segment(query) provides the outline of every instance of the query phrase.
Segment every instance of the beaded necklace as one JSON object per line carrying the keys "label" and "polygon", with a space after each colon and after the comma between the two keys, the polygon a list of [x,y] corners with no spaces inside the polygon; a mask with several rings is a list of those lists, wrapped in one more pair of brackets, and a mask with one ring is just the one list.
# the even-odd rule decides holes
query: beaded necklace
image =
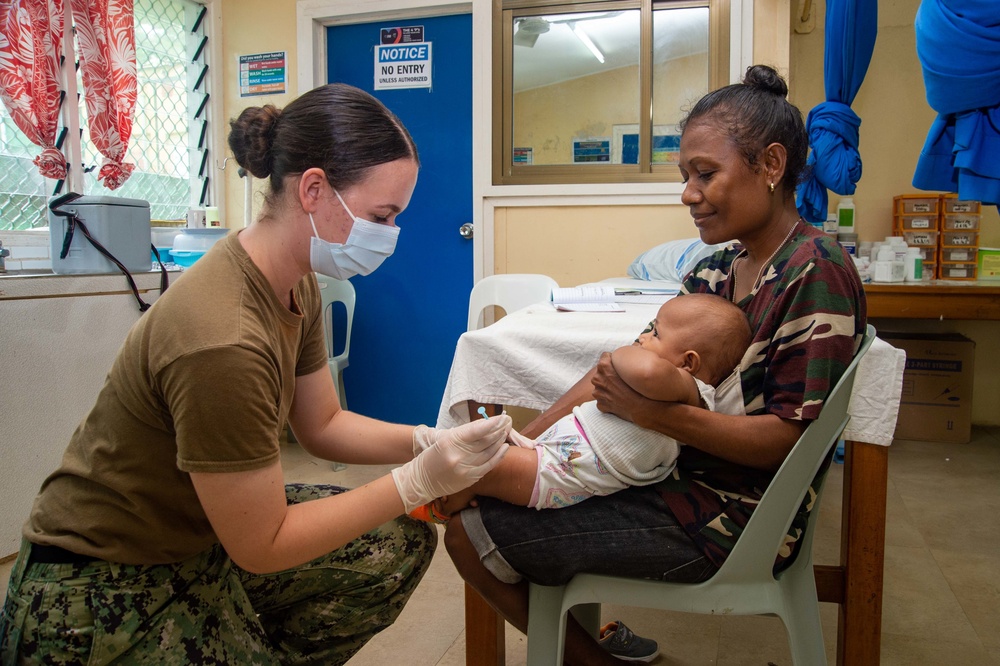
{"label": "beaded necklace", "polygon": [[[798,223],[803,220],[800,216],[791,227],[783,240],[761,266],[759,271],[754,281],[751,286],[751,294],[756,289],[762,277],[765,270],[780,251],[787,243],[791,239],[798,224]],[[732,274],[732,283],[731,300],[735,303],[737,279],[737,261],[747,258],[748,252],[745,248],[743,253],[734,259],[731,272]]]}

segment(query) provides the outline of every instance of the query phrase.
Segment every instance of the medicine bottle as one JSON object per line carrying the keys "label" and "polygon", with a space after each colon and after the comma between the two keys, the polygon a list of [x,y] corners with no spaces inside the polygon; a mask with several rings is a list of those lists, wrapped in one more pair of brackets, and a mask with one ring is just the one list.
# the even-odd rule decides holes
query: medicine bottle
{"label": "medicine bottle", "polygon": [[850,233],[855,231],[855,209],[852,197],[842,197],[839,202],[837,209],[838,231],[842,233]]}
{"label": "medicine bottle", "polygon": [[921,281],[923,277],[922,264],[923,262],[921,249],[917,247],[908,247],[905,262],[905,281],[910,282],[914,282]]}
{"label": "medicine bottle", "polygon": [[837,236],[838,242],[844,247],[848,254],[855,255],[857,254],[857,242],[858,235],[854,233],[840,231]]}
{"label": "medicine bottle", "polygon": [[839,225],[836,211],[829,213],[824,223],[823,228],[825,233],[835,238],[839,231]]}

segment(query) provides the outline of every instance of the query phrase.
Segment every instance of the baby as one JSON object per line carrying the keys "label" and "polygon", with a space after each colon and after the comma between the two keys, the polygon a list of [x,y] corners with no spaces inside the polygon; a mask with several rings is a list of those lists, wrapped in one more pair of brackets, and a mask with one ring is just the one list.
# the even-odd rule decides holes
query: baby
{"label": "baby", "polygon": [[[663,480],[673,469],[681,445],[674,439],[597,410],[596,400],[581,404],[551,427],[536,441],[511,432],[514,443],[498,466],[469,489],[416,510],[412,516],[441,523],[454,512],[466,507],[478,494],[537,509],[566,507],[596,495],[607,495],[632,485],[649,485]],[[715,409],[715,387],[740,381],[737,368],[753,337],[744,312],[723,297],[701,293],[673,297],[660,307],[656,317],[633,345],[614,350],[611,359],[615,370],[630,387],[647,398]]]}

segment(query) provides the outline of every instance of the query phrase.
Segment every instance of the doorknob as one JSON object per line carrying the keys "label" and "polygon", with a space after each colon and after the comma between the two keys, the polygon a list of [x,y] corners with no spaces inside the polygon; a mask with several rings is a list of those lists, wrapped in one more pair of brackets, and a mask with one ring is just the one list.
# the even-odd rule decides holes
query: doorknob
{"label": "doorknob", "polygon": [[474,232],[474,227],[473,223],[464,223],[459,229],[459,233],[463,238],[468,239],[473,238]]}

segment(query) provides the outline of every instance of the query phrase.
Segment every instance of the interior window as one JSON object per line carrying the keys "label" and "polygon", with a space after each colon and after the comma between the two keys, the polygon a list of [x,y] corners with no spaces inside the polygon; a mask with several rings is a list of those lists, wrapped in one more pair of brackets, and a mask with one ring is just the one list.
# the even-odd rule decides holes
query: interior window
{"label": "interior window", "polygon": [[495,4],[494,23],[495,53],[499,53],[494,79],[494,128],[494,180],[495,184],[602,182],[636,182],[652,180],[679,180],[676,167],[679,144],[678,123],[690,106],[707,91],[724,83],[728,59],[728,2],[724,0],[685,0],[590,2],[557,5],[543,1],[505,0]]}

